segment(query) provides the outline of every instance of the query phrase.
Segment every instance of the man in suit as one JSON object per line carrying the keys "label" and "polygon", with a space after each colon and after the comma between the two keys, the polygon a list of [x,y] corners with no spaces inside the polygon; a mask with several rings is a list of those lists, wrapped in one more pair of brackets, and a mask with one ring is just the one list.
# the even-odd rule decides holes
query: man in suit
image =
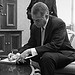
{"label": "man in suit", "polygon": [[27,8],[27,18],[31,21],[30,30],[34,22],[33,21],[31,15],[31,9],[34,4],[38,2],[42,2],[46,4],[48,6],[49,10],[49,14],[56,16],[57,16],[57,9],[56,4],[56,0],[31,0],[31,1],[28,7]]}
{"label": "man in suit", "polygon": [[75,54],[74,50],[71,45],[69,40],[68,37],[66,29],[66,26],[64,22],[60,19],[54,16],[49,15],[49,10],[46,4],[42,3],[43,2],[39,2],[35,4],[34,5],[31,10],[32,19],[34,20],[34,24],[31,29],[31,35],[29,40],[27,44],[26,44],[21,48],[19,50],[20,56],[18,60],[18,62],[21,61],[19,62],[23,62],[25,58],[29,56],[30,55],[34,56],[31,59],[39,63],[41,72],[41,75],[54,75],[55,68],[56,69],[62,68],[64,67],[70,63],[75,60]]}

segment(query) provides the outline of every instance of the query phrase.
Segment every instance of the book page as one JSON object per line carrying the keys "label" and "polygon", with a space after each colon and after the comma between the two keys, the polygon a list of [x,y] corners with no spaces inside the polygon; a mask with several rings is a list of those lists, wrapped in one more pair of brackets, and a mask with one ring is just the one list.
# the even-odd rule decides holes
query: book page
{"label": "book page", "polygon": [[7,58],[0,60],[0,63],[11,63],[15,64],[16,62],[16,60],[9,61],[9,59]]}

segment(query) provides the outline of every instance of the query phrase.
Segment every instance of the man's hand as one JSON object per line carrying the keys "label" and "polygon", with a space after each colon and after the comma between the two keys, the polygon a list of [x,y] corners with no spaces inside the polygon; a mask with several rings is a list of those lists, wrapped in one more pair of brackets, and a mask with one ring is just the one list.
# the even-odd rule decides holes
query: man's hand
{"label": "man's hand", "polygon": [[14,53],[9,53],[8,56],[9,61],[11,61],[19,59],[20,55],[20,53],[12,54]]}
{"label": "man's hand", "polygon": [[30,53],[31,55],[31,51],[32,50],[28,49],[26,50],[22,53],[21,54],[21,58],[25,59],[25,58],[29,56]]}
{"label": "man's hand", "polygon": [[11,60],[11,57],[16,55],[12,53],[9,53],[8,55],[8,59]]}
{"label": "man's hand", "polygon": [[25,58],[29,56],[30,53],[31,55],[31,51],[32,50],[28,49],[26,50],[22,53],[21,53],[19,58],[18,58],[16,62],[19,64],[21,62],[22,63],[26,62],[25,59]]}

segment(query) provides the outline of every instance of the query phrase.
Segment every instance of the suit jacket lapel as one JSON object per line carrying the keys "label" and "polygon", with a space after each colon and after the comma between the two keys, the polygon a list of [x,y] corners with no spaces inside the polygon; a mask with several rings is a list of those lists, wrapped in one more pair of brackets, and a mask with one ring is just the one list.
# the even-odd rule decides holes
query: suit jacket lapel
{"label": "suit jacket lapel", "polygon": [[41,28],[39,28],[35,31],[37,31],[36,33],[37,43],[39,47],[41,44]]}
{"label": "suit jacket lapel", "polygon": [[52,28],[52,24],[51,17],[50,17],[46,27],[44,39],[44,43],[45,42],[48,36],[49,35]]}

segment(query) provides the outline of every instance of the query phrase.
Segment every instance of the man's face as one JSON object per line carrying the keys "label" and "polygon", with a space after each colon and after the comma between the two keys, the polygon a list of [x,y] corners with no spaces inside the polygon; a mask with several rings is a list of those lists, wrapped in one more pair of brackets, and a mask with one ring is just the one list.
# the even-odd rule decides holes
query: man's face
{"label": "man's face", "polygon": [[37,15],[33,15],[32,17],[35,25],[39,28],[43,27],[46,23],[46,18],[44,14],[43,18],[39,12]]}

